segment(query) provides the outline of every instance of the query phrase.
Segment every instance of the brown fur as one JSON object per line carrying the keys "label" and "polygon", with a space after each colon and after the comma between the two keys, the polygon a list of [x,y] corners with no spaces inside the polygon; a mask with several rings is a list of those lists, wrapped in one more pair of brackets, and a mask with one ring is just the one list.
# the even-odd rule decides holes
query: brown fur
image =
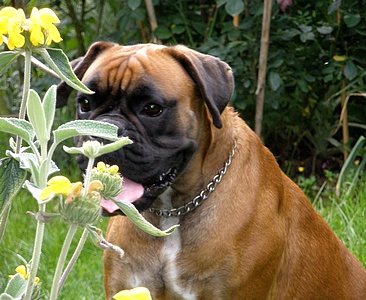
{"label": "brown fur", "polygon": [[[111,217],[106,238],[126,251],[122,258],[114,252],[106,251],[104,258],[104,277],[107,300],[122,289],[145,286],[150,290],[154,299],[315,299],[366,299],[366,271],[359,261],[352,255],[313,208],[303,192],[281,171],[274,157],[255,134],[231,108],[223,108],[232,94],[231,74],[226,65],[215,58],[198,53],[181,46],[169,48],[146,46],[146,52],[136,55],[136,47],[122,49],[115,45],[107,47],[102,43],[104,49],[94,62],[94,56],[90,67],[78,66],[83,72],[83,83],[98,73],[108,87],[130,91],[138,85],[141,78],[147,79],[167,97],[175,97],[178,101],[179,116],[173,128],[193,137],[198,143],[198,148],[187,168],[177,179],[168,193],[155,200],[152,207],[164,207],[164,198],[170,199],[173,207],[178,207],[192,200],[212,179],[227,159],[236,141],[236,152],[231,165],[216,189],[202,205],[185,216],[168,219],[161,218],[147,211],[143,212],[145,218],[162,229],[174,223],[180,225],[179,229],[169,237],[160,238],[150,236],[139,229],[123,216]],[[118,70],[123,65],[113,57],[119,51],[125,51],[129,59],[128,66]],[[115,82],[123,83],[116,86]]]}
{"label": "brown fur", "polygon": [[[237,139],[238,146],[232,164],[222,182],[202,207],[182,218],[179,223],[183,249],[177,258],[176,264],[180,267],[180,276],[181,284],[192,289],[199,299],[364,299],[366,295],[366,272],[362,265],[346,248],[312,207],[310,203],[301,190],[288,178],[282,173],[273,156],[246,124],[229,107],[222,115],[224,125],[222,129],[206,128],[208,132],[212,129],[212,138],[205,154],[197,153],[203,166],[200,183],[192,174],[201,173],[196,171],[196,162],[177,185],[183,195],[190,191],[191,197],[215,174],[227,157],[233,140]],[[164,263],[158,255],[166,238],[154,238],[143,233],[124,217],[113,217],[110,222],[108,232],[109,241],[121,246],[126,251],[125,258],[120,259],[112,252],[105,252],[105,279],[106,289],[111,295],[123,288],[133,288],[127,282],[131,273],[138,272],[134,267],[151,274],[148,281],[142,283],[149,287],[156,299],[182,299],[169,293],[169,283],[164,282]],[[158,219],[149,213],[143,215],[158,226]],[[179,193],[173,203],[179,204]]]}

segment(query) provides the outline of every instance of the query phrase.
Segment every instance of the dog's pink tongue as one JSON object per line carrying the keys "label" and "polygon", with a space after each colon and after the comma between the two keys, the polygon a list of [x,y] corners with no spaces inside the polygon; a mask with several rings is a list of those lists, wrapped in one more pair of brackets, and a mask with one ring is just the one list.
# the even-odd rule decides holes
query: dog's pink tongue
{"label": "dog's pink tongue", "polygon": [[[142,185],[132,181],[126,178],[123,178],[123,189],[121,193],[117,196],[115,200],[119,200],[129,202],[133,202],[141,198],[144,192],[144,189]],[[102,199],[101,204],[102,208],[107,211],[107,212],[112,213],[118,210],[119,210],[119,208],[114,202],[110,200],[106,200]]]}

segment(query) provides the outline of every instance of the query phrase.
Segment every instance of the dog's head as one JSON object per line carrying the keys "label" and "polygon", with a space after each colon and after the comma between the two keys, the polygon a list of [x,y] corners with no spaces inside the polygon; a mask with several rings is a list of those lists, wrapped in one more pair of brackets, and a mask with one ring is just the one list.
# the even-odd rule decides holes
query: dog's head
{"label": "dog's head", "polygon": [[[130,200],[141,211],[148,208],[155,198],[159,195],[183,173],[197,149],[200,136],[200,118],[207,118],[219,129],[222,125],[221,114],[232,96],[234,85],[231,69],[227,64],[214,57],[200,53],[183,46],[164,47],[159,45],[145,44],[130,46],[121,46],[113,43],[97,42],[91,46],[85,56],[76,60],[72,64],[76,75],[87,87],[96,93],[89,95],[77,93],[77,118],[84,120],[97,120],[117,125],[119,136],[128,136],[134,143],[114,152],[99,158],[106,163],[118,165],[125,180],[125,188],[132,193]],[[58,86],[57,99],[57,107],[65,105],[72,89],[63,82]],[[105,209],[111,214],[118,213],[117,206],[105,205]],[[86,163],[85,158],[77,157],[80,168],[85,169]],[[78,146],[84,141],[94,137],[83,137],[76,140]]]}

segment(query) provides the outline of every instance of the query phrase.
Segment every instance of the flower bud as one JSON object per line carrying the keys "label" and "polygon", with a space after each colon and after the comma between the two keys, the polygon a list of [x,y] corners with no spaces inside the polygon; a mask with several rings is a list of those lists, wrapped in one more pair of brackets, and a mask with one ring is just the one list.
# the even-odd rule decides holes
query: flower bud
{"label": "flower bud", "polygon": [[92,180],[100,181],[103,185],[103,190],[100,190],[100,193],[103,198],[107,200],[111,200],[115,198],[121,191],[122,179],[118,173],[118,166],[115,165],[110,167],[99,161],[96,168],[93,168],[92,173]]}
{"label": "flower bud", "polygon": [[101,209],[100,205],[101,197],[98,191],[91,191],[90,195],[84,196],[80,195],[74,198],[72,202],[66,203],[65,199],[60,199],[58,209],[61,216],[67,223],[72,223],[77,224],[81,227],[85,227],[86,225],[91,224],[97,221],[101,215]]}
{"label": "flower bud", "polygon": [[85,156],[86,156],[89,158],[94,158],[98,156],[99,148],[101,147],[101,143],[99,141],[93,140],[89,140],[85,142],[84,142],[82,146],[83,151]]}

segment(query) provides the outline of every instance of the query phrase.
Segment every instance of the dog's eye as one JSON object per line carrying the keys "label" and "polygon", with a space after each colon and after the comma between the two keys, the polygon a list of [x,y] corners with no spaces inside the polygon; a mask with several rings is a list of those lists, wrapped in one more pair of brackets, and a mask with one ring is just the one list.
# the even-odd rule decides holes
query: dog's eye
{"label": "dog's eye", "polygon": [[155,117],[159,116],[162,112],[163,110],[162,106],[159,105],[154,103],[148,103],[143,109],[142,113],[147,116],[151,117]]}
{"label": "dog's eye", "polygon": [[84,98],[85,99],[80,99],[79,101],[79,105],[81,112],[87,112],[91,110],[90,102],[89,100]]}

